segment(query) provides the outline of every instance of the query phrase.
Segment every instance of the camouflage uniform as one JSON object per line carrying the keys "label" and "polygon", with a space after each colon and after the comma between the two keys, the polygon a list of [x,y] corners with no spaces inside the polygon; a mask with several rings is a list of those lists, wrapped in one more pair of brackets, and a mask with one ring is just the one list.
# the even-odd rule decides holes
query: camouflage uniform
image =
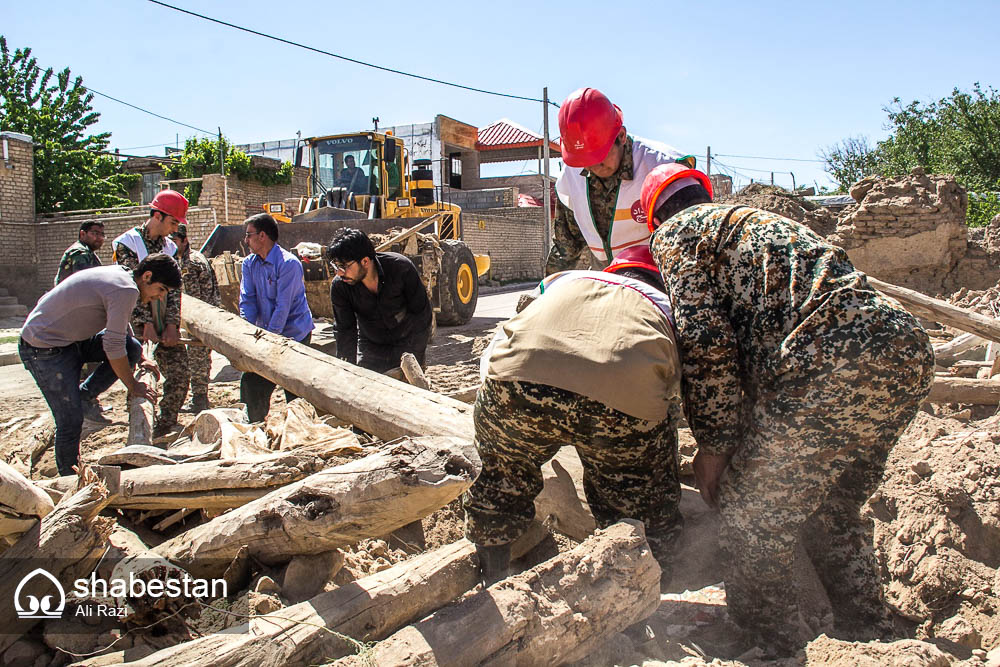
{"label": "camouflage uniform", "polygon": [[[159,402],[160,408],[159,422],[169,425],[176,422],[178,414],[186,396],[190,377],[187,362],[186,349],[184,345],[169,346],[158,344],[154,353],[154,359],[164,379],[163,392]],[[154,301],[147,305],[138,302],[132,314],[131,324],[136,335],[141,338],[146,323],[156,323],[153,314],[153,308],[163,308],[163,302]],[[170,289],[167,294],[164,314],[162,318],[163,325],[173,324],[180,329],[181,289]],[[139,264],[139,259],[133,251],[123,244],[118,244],[115,249],[114,262],[135,271]],[[144,223],[139,230],[149,254],[162,252],[165,244],[165,238],[151,239],[147,234],[147,227]]]}
{"label": "camouflage uniform", "polygon": [[54,281],[54,286],[60,283],[75,272],[94,267],[101,266],[102,264],[97,254],[82,242],[77,241],[67,249],[61,259],[58,271]]}
{"label": "camouflage uniform", "polygon": [[[557,199],[555,216],[553,220],[553,244],[547,259],[545,273],[549,275],[561,271],[587,267],[602,268],[602,263],[593,256],[581,233],[572,210]],[[587,179],[591,209],[595,225],[601,238],[606,238],[612,224],[620,185],[623,180],[631,180],[633,176],[633,138],[627,135],[621,162],[616,172],[607,179],[600,178],[585,170],[584,174]]]}
{"label": "camouflage uniform", "polygon": [[862,519],[860,509],[879,484],[888,453],[928,393],[933,377],[933,353],[928,337],[911,315],[872,289],[840,248],[830,245],[802,225],[772,213],[741,206],[702,204],[677,213],[656,231],[651,249],[663,276],[674,311],[682,368],[682,387],[689,424],[702,452],[732,457],[719,485],[720,542],[728,557],[726,585],[729,610],[734,620],[780,653],[790,653],[803,643],[791,574],[796,541],[801,538],[833,605],[837,632],[853,640],[888,630],[870,521]]}
{"label": "camouflage uniform", "polygon": [[667,567],[671,544],[682,529],[682,519],[678,509],[680,494],[678,473],[676,420],[673,414],[663,421],[647,421],[633,417],[576,393],[543,384],[486,378],[478,392],[474,412],[477,449],[482,460],[482,472],[463,498],[466,537],[477,545],[490,546],[508,543],[521,535],[534,517],[534,500],[544,485],[540,467],[555,455],[561,446],[575,446],[583,464],[585,496],[599,527],[605,527],[625,517],[644,521],[650,546],[663,567]]}
{"label": "camouflage uniform", "polygon": [[[180,254],[178,258],[183,280],[183,292],[218,308],[221,302],[216,276],[205,256],[199,252],[191,249],[190,244],[186,251]],[[196,401],[201,398],[207,401],[211,364],[211,349],[206,346],[186,346],[186,362],[189,369],[192,398]]]}

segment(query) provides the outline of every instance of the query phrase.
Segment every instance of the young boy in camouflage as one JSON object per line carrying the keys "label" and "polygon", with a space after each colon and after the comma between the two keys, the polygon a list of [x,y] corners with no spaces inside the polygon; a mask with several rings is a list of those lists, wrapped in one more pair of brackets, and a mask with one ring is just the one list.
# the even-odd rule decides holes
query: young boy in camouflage
{"label": "young boy in camouflage", "polygon": [[933,352],[926,334],[911,315],[873,289],[840,248],[829,244],[806,227],[776,214],[744,206],[713,204],[702,173],[668,164],[649,173],[641,200],[655,232],[650,243],[673,307],[682,366],[682,388],[688,421],[699,447],[694,470],[703,498],[721,511],[720,543],[729,558],[725,579],[729,615],[774,655],[791,655],[816,633],[802,622],[792,571],[795,548],[801,539],[833,606],[836,635],[851,640],[867,640],[890,632],[874,550],[872,522],[861,517],[860,509],[879,484],[889,452],[928,394],[933,377]]}
{"label": "young boy in camouflage", "polygon": [[[183,277],[183,293],[215,306],[220,306],[221,301],[216,276],[208,261],[202,253],[192,249],[188,240],[186,224],[179,224],[176,231],[170,237],[178,247],[177,257]],[[208,389],[211,367],[211,348],[189,344],[186,348],[186,362],[190,377],[192,411],[200,412],[209,408]]]}
{"label": "young boy in camouflage", "polygon": [[[510,543],[522,533],[534,517],[534,499],[542,488],[541,466],[564,445],[575,446],[583,465],[585,494],[599,528],[627,517],[643,521],[651,549],[668,579],[670,549],[680,530],[676,418],[679,413],[679,363],[671,329],[669,308],[658,274],[646,247],[627,248],[605,272],[567,271],[548,277],[537,291],[541,296],[503,326],[481,361],[484,377],[474,408],[475,442],[482,461],[482,472],[463,498],[467,538],[476,544],[485,581],[505,577],[510,557]],[[645,259],[631,257],[636,252],[645,253]]]}

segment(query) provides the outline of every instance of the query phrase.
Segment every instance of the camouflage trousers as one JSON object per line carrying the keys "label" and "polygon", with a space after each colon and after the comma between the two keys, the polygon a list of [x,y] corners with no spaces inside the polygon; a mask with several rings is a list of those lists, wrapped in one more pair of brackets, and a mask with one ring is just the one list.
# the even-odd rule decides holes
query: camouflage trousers
{"label": "camouflage trousers", "polygon": [[508,543],[522,534],[535,516],[533,501],[543,487],[541,466],[555,455],[561,446],[575,446],[582,462],[584,492],[598,526],[604,528],[625,517],[643,521],[654,557],[667,567],[672,545],[681,529],[676,420],[673,415],[662,422],[643,421],[575,393],[542,384],[516,381],[500,381],[487,378],[479,390],[474,410],[475,442],[482,461],[482,472],[463,498],[466,537],[475,544],[488,546]]}
{"label": "camouflage trousers", "polygon": [[833,607],[836,634],[846,639],[867,640],[891,630],[882,592],[880,571],[873,547],[873,522],[862,517],[861,508],[880,483],[888,454],[928,394],[933,377],[933,351],[926,335],[907,314],[901,312],[888,338],[863,350],[841,367],[818,376],[780,379],[758,394],[751,406],[748,429],[720,483],[720,544],[727,556],[726,589],[729,612],[734,621],[779,655],[791,655],[809,639],[802,624],[792,570],[797,542],[801,540]]}
{"label": "camouflage trousers", "polygon": [[211,348],[203,346],[189,345],[187,349],[188,366],[190,374],[190,384],[192,397],[207,397],[210,378],[211,366]]}
{"label": "camouflage trousers", "polygon": [[187,394],[190,377],[188,353],[186,345],[178,345],[170,347],[158,343],[154,352],[154,359],[163,377],[163,390],[159,402],[159,421],[169,424],[176,422],[179,413]]}

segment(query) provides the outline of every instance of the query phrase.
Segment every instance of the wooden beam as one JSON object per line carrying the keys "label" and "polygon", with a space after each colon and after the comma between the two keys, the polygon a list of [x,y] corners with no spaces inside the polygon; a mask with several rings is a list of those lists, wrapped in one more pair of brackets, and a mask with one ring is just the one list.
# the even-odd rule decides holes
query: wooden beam
{"label": "wooden beam", "polygon": [[958,307],[941,300],[929,297],[919,292],[880,281],[868,275],[867,280],[871,286],[900,302],[904,307],[916,316],[941,323],[979,336],[988,340],[1000,342],[1000,324],[995,319],[984,316],[971,310]]}
{"label": "wooden beam", "polygon": [[[415,557],[331,591],[322,593],[309,600],[254,619],[247,624],[164,649],[130,664],[164,667],[211,663],[215,667],[257,667],[261,665],[320,664],[356,652],[357,644],[344,638],[365,642],[383,639],[402,627],[423,618],[479,584],[479,569],[474,545],[463,539]],[[536,522],[534,528],[512,544],[512,557],[518,558],[537,544],[547,532]]]}
{"label": "wooden beam", "polygon": [[370,652],[339,660],[335,665],[420,665],[459,666],[485,664],[536,665],[557,665],[584,659],[608,638],[652,614],[660,604],[660,568],[652,556],[640,522],[629,521],[616,524],[595,534],[580,545],[527,571],[497,583],[486,590],[467,597],[398,632],[374,646]]}
{"label": "wooden beam", "polygon": [[244,544],[249,547],[249,555],[266,564],[280,564],[297,555],[306,555],[347,546],[365,538],[388,534],[445,506],[469,487],[479,471],[479,460],[471,444],[438,437],[431,437],[389,444],[364,458],[321,471],[183,533],[155,548],[157,553],[196,576],[220,576]]}
{"label": "wooden beam", "polygon": [[258,374],[304,398],[318,408],[334,415],[383,440],[390,440],[404,436],[444,435],[471,442],[473,435],[471,406],[435,393],[420,389],[340,360],[281,336],[262,330],[233,314],[185,295],[183,314],[186,328],[215,351],[227,357],[236,368]]}
{"label": "wooden beam", "polygon": [[933,403],[963,403],[981,405],[997,405],[1000,401],[1000,380],[953,377],[940,377],[935,377],[928,400]]}
{"label": "wooden beam", "polygon": [[[93,481],[59,504],[36,525],[21,536],[15,544],[0,554],[0,599],[5,601],[0,607],[0,654],[42,619],[19,618],[15,612],[15,592],[22,581],[44,562],[47,571],[64,586],[93,569],[107,545],[114,523],[113,519],[97,516],[107,506],[110,495],[104,484],[85,471],[84,479]],[[41,575],[36,575],[21,591],[21,602],[30,602],[28,595],[33,595],[38,601],[54,594],[54,586]]]}

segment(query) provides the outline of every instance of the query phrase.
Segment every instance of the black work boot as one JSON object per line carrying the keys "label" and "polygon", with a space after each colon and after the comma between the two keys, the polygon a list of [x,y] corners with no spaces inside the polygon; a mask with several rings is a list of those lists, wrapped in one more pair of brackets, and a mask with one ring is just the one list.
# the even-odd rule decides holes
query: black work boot
{"label": "black work boot", "polygon": [[196,395],[198,396],[193,396],[189,404],[191,412],[198,413],[209,409],[208,395]]}
{"label": "black work boot", "polygon": [[176,415],[172,418],[161,414],[154,424],[152,434],[153,438],[159,438],[167,435],[178,426]]}
{"label": "black work boot", "polygon": [[501,545],[487,546],[476,545],[476,552],[479,562],[483,585],[487,587],[509,576],[510,572],[510,543]]}

